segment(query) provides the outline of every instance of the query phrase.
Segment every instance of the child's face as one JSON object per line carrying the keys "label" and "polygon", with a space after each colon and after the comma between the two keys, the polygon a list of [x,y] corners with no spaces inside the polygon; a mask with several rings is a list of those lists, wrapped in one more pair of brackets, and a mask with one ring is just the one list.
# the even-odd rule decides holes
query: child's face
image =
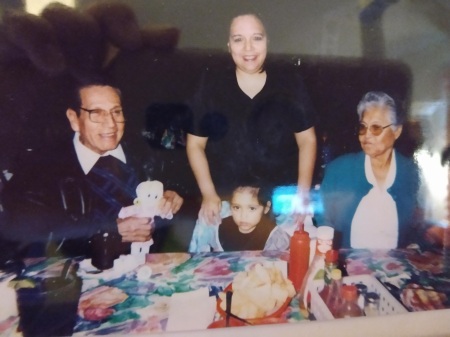
{"label": "child's face", "polygon": [[234,221],[239,228],[240,233],[249,233],[253,231],[256,227],[260,221],[263,214],[267,214],[270,208],[270,201],[264,206],[259,203],[256,194],[250,190],[246,189],[239,189],[233,193],[231,201],[231,206],[232,216]]}

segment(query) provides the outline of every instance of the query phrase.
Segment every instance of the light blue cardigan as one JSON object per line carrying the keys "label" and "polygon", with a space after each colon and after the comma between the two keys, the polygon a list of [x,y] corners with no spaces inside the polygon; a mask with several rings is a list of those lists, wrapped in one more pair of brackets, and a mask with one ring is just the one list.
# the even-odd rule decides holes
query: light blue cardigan
{"label": "light blue cardigan", "polygon": [[[323,217],[319,215],[317,219],[319,225],[327,225],[335,228],[335,238],[334,242],[335,248],[350,248],[350,239],[351,223],[356,210],[362,198],[368,193],[372,186],[366,179],[364,167],[365,153],[361,152],[348,154],[339,157],[326,166],[324,178],[320,188],[324,209]],[[396,160],[397,170],[394,184],[387,190],[396,203],[398,216],[399,231],[397,247],[405,247],[411,242],[414,235],[416,222],[415,214],[418,204],[419,176],[419,169],[415,162],[396,152]],[[384,211],[380,209],[380,213]]]}
{"label": "light blue cardigan", "polygon": [[[224,251],[219,239],[218,229],[220,225],[208,225],[200,219],[197,219],[189,247],[189,252],[194,253],[216,251]],[[271,232],[263,250],[271,250],[280,251],[289,249],[290,238],[290,234],[288,234],[288,229],[282,224],[278,224]],[[222,205],[220,215],[222,219],[231,215],[231,207],[228,201],[222,201]],[[289,220],[288,215],[284,217],[279,217],[278,220],[281,219],[286,222]]]}

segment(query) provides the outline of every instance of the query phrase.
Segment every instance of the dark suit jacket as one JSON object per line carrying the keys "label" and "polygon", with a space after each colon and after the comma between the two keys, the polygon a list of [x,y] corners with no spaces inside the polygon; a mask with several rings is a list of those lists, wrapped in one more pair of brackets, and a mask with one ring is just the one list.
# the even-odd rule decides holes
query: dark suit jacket
{"label": "dark suit jacket", "polygon": [[[2,236],[7,239],[18,243],[22,246],[32,245],[37,251],[26,253],[30,255],[37,255],[48,254],[50,250],[57,250],[64,255],[89,255],[89,238],[94,234],[103,230],[117,232],[116,218],[93,222],[90,215],[93,203],[93,196],[87,186],[84,173],[77,158],[73,144],[70,140],[54,148],[41,151],[33,151],[20,161],[20,166],[15,170],[12,178],[5,186],[2,197],[6,218],[0,226]],[[155,167],[152,162],[153,158],[148,152],[142,153],[147,147],[139,147],[140,153],[132,154],[129,148],[135,148],[122,143],[127,160],[127,164],[136,169],[140,181],[148,179],[158,179],[153,176]],[[56,248],[63,242],[63,246]]]}

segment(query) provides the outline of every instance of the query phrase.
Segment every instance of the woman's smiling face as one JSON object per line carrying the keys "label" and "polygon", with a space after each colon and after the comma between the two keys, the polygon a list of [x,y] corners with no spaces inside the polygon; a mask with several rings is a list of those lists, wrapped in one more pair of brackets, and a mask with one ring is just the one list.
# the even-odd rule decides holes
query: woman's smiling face
{"label": "woman's smiling face", "polygon": [[244,15],[234,18],[231,24],[228,46],[230,52],[238,71],[241,71],[250,74],[261,72],[267,53],[267,38],[264,26],[260,20],[255,15]]}

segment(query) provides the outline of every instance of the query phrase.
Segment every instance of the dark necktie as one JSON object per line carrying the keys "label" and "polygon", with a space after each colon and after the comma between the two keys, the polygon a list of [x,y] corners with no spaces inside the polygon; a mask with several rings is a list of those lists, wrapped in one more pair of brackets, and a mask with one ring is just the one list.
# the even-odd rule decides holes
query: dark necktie
{"label": "dark necktie", "polygon": [[94,197],[92,211],[93,218],[98,220],[110,217],[116,217],[121,208],[127,206],[132,205],[136,194],[135,190],[138,184],[138,180],[134,169],[113,156],[109,155],[100,157],[97,162],[86,177]]}

